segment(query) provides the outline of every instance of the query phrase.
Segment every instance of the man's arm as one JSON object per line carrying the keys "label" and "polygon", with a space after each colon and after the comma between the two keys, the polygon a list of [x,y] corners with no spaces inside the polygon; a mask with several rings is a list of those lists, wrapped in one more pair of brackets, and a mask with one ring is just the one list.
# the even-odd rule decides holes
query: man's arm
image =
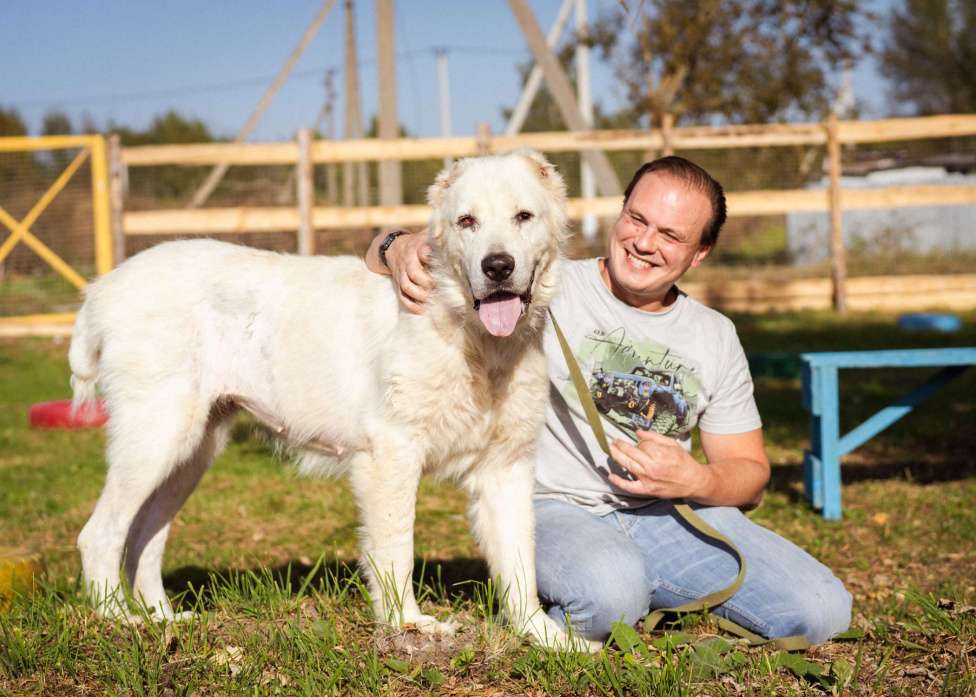
{"label": "man's arm", "polygon": [[676,440],[651,432],[638,431],[639,443],[635,445],[621,440],[614,440],[610,446],[614,460],[637,477],[637,481],[628,481],[614,474],[609,479],[614,485],[632,494],[671,499],[682,498],[702,504],[744,507],[753,507],[761,501],[763,491],[769,479],[770,469],[764,447],[762,428],[738,434],[713,434],[701,431],[701,442],[708,464],[698,463]]}
{"label": "man's arm", "polygon": [[408,310],[416,314],[423,313],[423,304],[434,284],[427,267],[431,250],[424,233],[409,233],[398,236],[388,248],[385,255],[389,268],[380,260],[379,247],[388,236],[382,232],[372,240],[364,259],[368,269],[376,273],[392,276],[398,291],[400,301]]}

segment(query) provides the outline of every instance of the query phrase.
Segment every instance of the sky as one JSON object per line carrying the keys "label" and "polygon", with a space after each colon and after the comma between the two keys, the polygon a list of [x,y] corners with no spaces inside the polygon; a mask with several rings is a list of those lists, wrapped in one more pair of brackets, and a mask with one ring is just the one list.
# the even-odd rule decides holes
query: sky
{"label": "sky", "polygon": [[[216,136],[230,137],[237,133],[321,6],[321,0],[161,0],[32,1],[0,0],[0,106],[17,108],[35,134],[45,113],[56,108],[67,112],[77,126],[86,114],[102,129],[110,122],[141,129],[169,108],[205,121]],[[398,107],[401,121],[413,136],[440,135],[438,86],[434,50],[443,47],[448,55],[453,134],[474,135],[480,122],[487,121],[495,134],[505,130],[502,108],[514,106],[521,88],[516,65],[528,60],[528,50],[505,0],[395,0]],[[292,138],[298,128],[313,126],[325,99],[324,72],[336,67],[337,114],[342,114],[342,0],[338,2],[249,140],[271,141]],[[356,19],[363,113],[367,118],[376,111],[377,84],[374,1],[357,0]],[[878,117],[888,112],[883,82],[872,59],[866,59],[854,70],[853,87],[865,117]],[[594,101],[609,111],[623,102],[623,94],[611,70],[594,55],[591,69]],[[562,0],[529,0],[544,33],[554,20]],[[619,0],[588,0],[590,19],[617,5]],[[870,0],[869,4],[882,13],[894,0]]]}

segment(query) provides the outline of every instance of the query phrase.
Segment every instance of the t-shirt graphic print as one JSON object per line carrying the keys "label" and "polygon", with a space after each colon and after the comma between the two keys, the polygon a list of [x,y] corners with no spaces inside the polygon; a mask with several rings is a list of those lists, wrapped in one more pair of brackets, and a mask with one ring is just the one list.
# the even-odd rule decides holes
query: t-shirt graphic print
{"label": "t-shirt graphic print", "polygon": [[[594,329],[585,335],[575,354],[588,368],[587,380],[590,393],[598,411],[624,431],[633,433],[639,430],[654,431],[662,435],[685,440],[694,424],[694,417],[700,410],[698,402],[702,387],[695,367],[668,347],[653,341],[632,341],[623,326],[607,332],[601,329]],[[567,401],[579,402],[574,386],[570,383],[563,393]]]}

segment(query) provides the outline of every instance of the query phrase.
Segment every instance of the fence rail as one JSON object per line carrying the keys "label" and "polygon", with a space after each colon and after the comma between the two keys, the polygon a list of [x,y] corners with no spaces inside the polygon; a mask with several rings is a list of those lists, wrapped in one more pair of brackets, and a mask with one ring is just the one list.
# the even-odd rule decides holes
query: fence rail
{"label": "fence rail", "polygon": [[[611,130],[531,133],[509,136],[489,136],[381,139],[318,140],[312,147],[312,161],[317,164],[391,160],[402,161],[473,156],[503,152],[525,147],[547,152],[576,152],[589,149],[611,151],[638,150],[659,150],[668,145],[674,149],[688,150],[826,144],[829,137],[824,123],[801,123],[797,124],[760,124],[714,127],[677,127],[664,134],[659,130]],[[185,165],[287,165],[299,162],[298,143],[208,143],[200,144],[125,147],[122,151],[122,162],[128,166]],[[927,138],[941,138],[976,135],[976,115],[950,115],[915,118],[838,122],[837,139],[843,145]]]}
{"label": "fence rail", "polygon": [[[97,255],[95,273],[102,274],[123,257],[127,239],[134,248],[144,247],[151,236],[270,233],[275,241],[284,233],[295,236],[298,253],[315,253],[315,231],[361,230],[394,226],[422,226],[430,217],[426,205],[368,205],[368,178],[363,163],[396,160],[431,168],[431,161],[503,152],[526,146],[554,156],[596,150],[618,154],[618,168],[648,152],[694,151],[725,170],[725,177],[745,188],[727,193],[730,219],[756,218],[809,213],[830,213],[829,239],[819,245],[830,252],[831,277],[769,284],[739,281],[710,284],[700,279],[687,286],[718,307],[734,311],[822,307],[832,299],[835,309],[890,308],[892,302],[911,293],[891,290],[926,286],[925,303],[955,307],[975,305],[976,279],[957,263],[953,278],[937,281],[931,270],[898,279],[847,279],[842,230],[844,211],[976,205],[976,186],[947,181],[945,185],[898,185],[897,181],[871,188],[843,188],[842,159],[865,154],[850,171],[873,166],[872,156],[883,157],[897,151],[916,152],[911,141],[963,138],[963,156],[976,161],[976,113],[915,118],[804,123],[533,133],[497,137],[483,129],[475,137],[315,140],[304,130],[294,142],[181,144],[122,147],[113,136],[104,155],[101,136],[73,136],[0,138],[0,154],[92,146],[94,155],[92,176]],[[252,196],[248,188],[225,190],[221,204],[206,208],[171,208],[179,199],[128,191],[128,182],[174,176],[185,182],[184,168],[202,168],[218,164],[252,169],[259,196]],[[616,217],[622,204],[619,195],[569,199],[569,218]],[[347,205],[322,205],[324,198],[315,201],[316,165],[324,165],[328,187],[338,199],[336,173],[341,174],[343,188],[353,185],[353,171],[359,172],[356,196],[344,195]],[[33,315],[22,322],[28,334],[65,320],[66,314]],[[763,170],[755,163],[776,161],[769,148],[793,148],[780,171]],[[822,159],[827,187],[770,189],[782,180],[789,187],[816,180]],[[267,196],[268,188],[293,192],[282,199]],[[766,177],[749,178],[750,168],[762,171]],[[0,328],[17,320],[0,317]],[[418,175],[417,184],[430,178]]]}

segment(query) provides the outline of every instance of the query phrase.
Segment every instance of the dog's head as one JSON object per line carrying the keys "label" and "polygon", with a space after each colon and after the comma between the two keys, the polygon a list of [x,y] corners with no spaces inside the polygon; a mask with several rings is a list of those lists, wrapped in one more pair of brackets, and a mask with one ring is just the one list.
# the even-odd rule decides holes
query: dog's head
{"label": "dog's head", "polygon": [[505,155],[464,159],[441,172],[428,191],[428,200],[433,210],[430,233],[434,254],[433,272],[436,278],[439,296],[454,310],[469,315],[469,319],[493,336],[510,336],[520,327],[541,328],[545,321],[545,312],[554,293],[562,244],[567,236],[565,184],[553,166],[535,151],[523,150]]}

